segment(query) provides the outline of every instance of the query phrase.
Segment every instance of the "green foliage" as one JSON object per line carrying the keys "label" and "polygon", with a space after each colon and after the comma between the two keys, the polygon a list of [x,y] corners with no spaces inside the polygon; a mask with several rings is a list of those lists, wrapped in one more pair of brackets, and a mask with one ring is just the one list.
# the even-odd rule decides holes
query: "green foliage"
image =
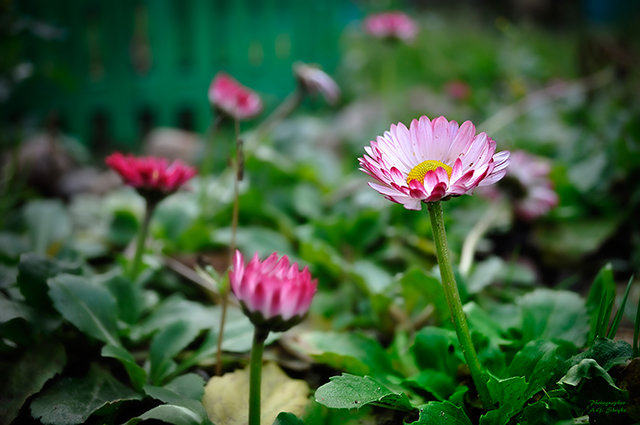
{"label": "green foliage", "polygon": [[424,405],[419,408],[419,416],[418,420],[407,425],[423,425],[434,423],[440,423],[450,425],[471,425],[472,423],[468,416],[465,413],[463,409],[447,401],[442,402],[430,402]]}
{"label": "green foliage", "polygon": [[108,408],[128,401],[141,399],[141,395],[113,378],[109,372],[94,364],[86,375],[81,377],[66,377],[57,381],[36,397],[30,405],[32,415],[44,423],[50,425],[71,425],[84,423],[93,414],[98,414]]}
{"label": "green foliage", "polygon": [[378,381],[368,376],[363,377],[347,374],[340,376],[331,377],[330,382],[318,388],[315,394],[315,400],[320,403],[328,407],[334,408],[347,409],[360,408],[366,405],[370,404],[396,410],[409,411],[413,409],[409,400],[404,393],[398,393],[393,391]]}

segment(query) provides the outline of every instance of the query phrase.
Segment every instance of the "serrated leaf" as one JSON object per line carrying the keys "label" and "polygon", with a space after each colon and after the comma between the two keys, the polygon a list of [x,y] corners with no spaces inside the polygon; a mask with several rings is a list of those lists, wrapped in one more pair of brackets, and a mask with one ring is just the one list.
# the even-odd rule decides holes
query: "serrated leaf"
{"label": "serrated leaf", "polygon": [[149,355],[150,367],[150,371],[149,375],[151,383],[157,385],[176,368],[176,364],[172,359],[183,349],[197,337],[200,331],[199,327],[193,326],[191,322],[178,321],[171,324],[156,334],[152,340]]}
{"label": "serrated leaf", "polygon": [[0,425],[7,425],[11,423],[24,403],[28,398],[42,389],[46,382],[62,371],[66,363],[66,354],[64,348],[60,343],[41,345],[27,352],[16,361],[0,365],[3,383],[0,387]]}
{"label": "serrated leaf", "polygon": [[127,372],[133,386],[137,390],[141,390],[146,380],[147,372],[142,367],[138,365],[133,355],[122,346],[106,345],[101,349],[101,354],[103,357],[114,358],[120,361]]}
{"label": "serrated leaf", "polygon": [[48,280],[49,294],[56,308],[64,318],[87,335],[114,346],[120,345],[117,329],[117,319],[116,315],[117,307],[116,301],[107,289],[87,278],[66,274],[62,274]]}
{"label": "serrated leaf", "polygon": [[[205,394],[203,398],[203,403],[210,419],[213,423],[229,425],[246,425],[248,418],[249,368],[211,378],[205,387]],[[284,411],[299,415],[303,414],[309,402],[308,396],[309,388],[306,382],[302,380],[290,379],[275,363],[265,363],[262,371],[261,414],[261,425],[271,425],[279,413]]]}
{"label": "serrated leaf", "polygon": [[480,418],[480,425],[506,425],[512,416],[519,413],[527,400],[526,395],[527,385],[526,380],[522,377],[512,377],[505,379],[498,379],[490,375],[487,386],[492,400],[497,404],[498,408],[488,412]]}
{"label": "serrated leaf", "polygon": [[536,340],[530,342],[517,352],[512,361],[509,367],[508,374],[512,376],[523,376],[528,382],[526,397],[529,398],[538,392],[551,380],[555,377],[555,379],[566,372],[565,361],[578,350],[573,344],[540,340]]}
{"label": "serrated leaf", "polygon": [[517,302],[522,311],[522,339],[524,343],[536,339],[560,339],[571,342],[580,347],[585,344],[589,328],[588,317],[584,300],[574,292],[556,290],[538,289],[519,298]]}
{"label": "serrated leaf", "polygon": [[348,374],[342,374],[344,375],[331,377],[329,383],[323,385],[316,390],[315,396],[315,400],[319,403],[331,408],[349,409],[362,407],[369,404],[380,406],[396,410],[407,411],[411,411],[413,408],[406,394],[394,392],[378,381],[371,377],[367,376],[362,377]]}
{"label": "serrated leaf", "polygon": [[116,404],[124,401],[141,399],[141,395],[112,377],[110,373],[94,365],[86,376],[79,378],[67,377],[57,381],[34,399],[30,406],[32,416],[47,425],[72,425],[84,423],[93,413],[104,406]]}
{"label": "serrated leaf", "polygon": [[424,405],[419,408],[419,419],[406,425],[425,425],[436,424],[459,425],[472,425],[471,421],[463,409],[447,401],[442,402],[430,402]]}

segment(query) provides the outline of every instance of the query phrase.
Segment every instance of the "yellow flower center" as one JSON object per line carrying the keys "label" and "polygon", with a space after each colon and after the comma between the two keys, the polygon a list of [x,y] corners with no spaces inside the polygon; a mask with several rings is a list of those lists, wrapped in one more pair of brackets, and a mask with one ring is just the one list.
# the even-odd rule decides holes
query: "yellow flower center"
{"label": "yellow flower center", "polygon": [[426,160],[417,165],[408,173],[407,178],[407,185],[413,180],[417,180],[422,183],[424,183],[424,179],[427,172],[436,170],[438,168],[443,168],[446,172],[449,178],[451,177],[452,169],[451,167],[439,161],[435,160]]}

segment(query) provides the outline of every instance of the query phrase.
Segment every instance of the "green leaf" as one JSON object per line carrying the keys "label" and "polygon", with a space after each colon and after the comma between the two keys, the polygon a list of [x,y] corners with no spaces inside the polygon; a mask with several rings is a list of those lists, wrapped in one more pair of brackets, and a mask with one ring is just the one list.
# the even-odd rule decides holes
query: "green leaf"
{"label": "green leaf", "polygon": [[631,286],[633,282],[634,276],[632,275],[629,280],[619,307],[617,312],[611,325],[607,335],[607,338],[611,339],[615,337],[621,320],[624,312]]}
{"label": "green leaf", "polygon": [[331,377],[329,383],[325,384],[318,388],[315,394],[315,400],[319,403],[331,408],[349,409],[354,408],[358,408],[370,404],[392,409],[404,411],[411,411],[413,408],[406,394],[394,392],[378,381],[368,376],[363,377],[347,374],[342,374],[344,375]]}
{"label": "green leaf", "polygon": [[462,355],[459,351],[458,346],[458,341],[454,331],[433,327],[426,327],[418,332],[415,337],[414,345],[412,348],[418,367],[422,369],[430,369],[440,371],[452,376],[456,376],[459,365],[464,363]]}
{"label": "green leaf", "polygon": [[26,205],[23,211],[26,227],[28,230],[28,235],[34,251],[39,254],[46,255],[55,255],[65,241],[71,236],[72,230],[71,221],[66,209],[60,200],[35,200]]}
{"label": "green leaf", "polygon": [[589,329],[585,301],[573,292],[556,290],[538,289],[519,298],[517,302],[522,311],[522,339],[524,343],[536,339],[560,339],[574,343],[578,347],[584,345]]}
{"label": "green leaf", "polygon": [[157,420],[172,425],[197,425],[208,424],[212,423],[208,419],[201,416],[188,408],[181,406],[168,404],[164,404],[151,409],[139,416],[128,421],[125,425],[135,425],[141,421],[150,420]]}
{"label": "green leaf", "polygon": [[393,373],[389,357],[378,341],[359,333],[313,332],[308,332],[300,335],[298,342],[302,351],[307,353],[320,363],[326,364],[336,369],[343,370],[351,373],[364,375],[371,374],[375,375]]}
{"label": "green leaf", "polygon": [[199,327],[192,326],[192,323],[183,321],[177,321],[168,326],[156,334],[153,339],[151,344],[149,356],[150,364],[150,379],[152,384],[158,384],[176,368],[176,364],[172,359],[183,349],[197,337],[200,331]]}
{"label": "green leaf", "polygon": [[384,269],[372,261],[361,259],[352,264],[350,274],[368,294],[378,294],[384,291],[390,284],[392,279],[390,274]]}
{"label": "green leaf", "polygon": [[497,345],[508,345],[514,342],[504,338],[504,332],[501,327],[501,324],[497,322],[483,309],[476,302],[470,302],[465,304],[463,309],[465,314],[467,317],[469,325],[472,331],[477,331],[491,339],[492,342]]}
{"label": "green leaf", "polygon": [[303,421],[293,414],[288,412],[281,412],[273,423],[273,425],[304,425]]}
{"label": "green leaf", "polygon": [[436,424],[459,425],[472,425],[471,421],[463,409],[447,401],[442,402],[430,402],[424,405],[419,408],[419,419],[406,425],[427,425]]}
{"label": "green leaf", "polygon": [[124,322],[130,324],[136,323],[140,315],[143,306],[142,295],[139,287],[129,280],[122,276],[118,275],[112,275],[102,282],[108,289],[116,300],[117,304],[118,318]]}
{"label": "green leaf", "polygon": [[410,378],[403,381],[403,385],[413,389],[419,392],[427,391],[440,401],[445,401],[449,399],[459,387],[456,377],[444,372],[432,369],[425,369]]}
{"label": "green leaf", "polygon": [[526,380],[522,377],[512,377],[505,379],[499,379],[491,375],[486,385],[492,400],[497,404],[498,408],[488,412],[480,418],[480,425],[506,425],[512,416],[519,413],[527,400],[526,394],[527,386]]}
{"label": "green leaf", "polygon": [[146,380],[147,372],[142,367],[138,365],[133,355],[123,347],[112,345],[106,345],[101,349],[101,354],[103,357],[112,358],[119,360],[127,372],[133,386],[137,390],[141,390]]}
{"label": "green leaf", "polygon": [[200,376],[193,374],[187,374],[178,377],[162,387],[150,385],[145,385],[144,388],[146,394],[156,399],[168,404],[184,407],[195,413],[201,418],[206,418],[207,414],[201,401],[204,394],[204,381]]}
{"label": "green leaf", "polygon": [[578,354],[569,360],[569,366],[573,366],[585,359],[593,359],[607,371],[615,365],[621,364],[625,363],[633,357],[633,352],[631,346],[625,341],[618,341],[602,338],[598,338],[590,348],[586,351]]}
{"label": "green leaf", "polygon": [[164,329],[168,326],[177,321],[181,321],[191,323],[193,327],[200,329],[217,329],[219,323],[220,311],[218,307],[205,306],[201,303],[186,300],[177,294],[168,298],[154,310],[152,314],[141,322],[131,327],[130,338],[135,341],[139,341],[160,330]]}
{"label": "green leaf", "polygon": [[8,425],[15,418],[23,404],[28,398],[42,389],[46,382],[62,371],[66,363],[66,356],[64,348],[61,344],[55,343],[53,344],[43,344],[25,353],[16,361],[0,364],[0,373],[3,377],[3,383],[0,387],[0,425]]}
{"label": "green leaf", "polygon": [[108,236],[109,241],[114,244],[120,246],[125,246],[134,238],[139,228],[138,219],[134,213],[134,212],[127,210],[117,210],[113,212],[113,217],[109,225]]}
{"label": "green leaf", "polygon": [[66,274],[62,274],[48,280],[50,296],[56,309],[61,313],[63,317],[84,333],[108,344],[118,346],[120,343],[117,332],[117,304],[110,292],[104,287],[87,278]]}
{"label": "green leaf", "polygon": [[587,309],[589,314],[589,318],[590,329],[588,339],[591,342],[600,336],[606,336],[607,329],[613,304],[615,300],[616,290],[616,286],[613,277],[613,271],[611,265],[607,264],[600,270],[593,283],[587,299]]}
{"label": "green leaf", "polygon": [[551,381],[555,382],[559,377],[566,372],[565,362],[570,356],[576,352],[576,347],[571,344],[560,341],[556,342],[545,340],[535,340],[528,343],[519,351],[515,355],[509,367],[508,374],[511,376],[522,376],[527,380],[528,384],[526,395],[527,399],[540,391]]}
{"label": "green leaf", "polygon": [[40,310],[51,310],[51,301],[48,295],[47,279],[61,273],[68,273],[77,274],[79,270],[78,266],[74,264],[55,260],[31,253],[21,255],[18,267],[17,285],[29,305]]}
{"label": "green leaf", "polygon": [[412,268],[400,276],[397,281],[400,285],[402,292],[402,298],[406,312],[414,317],[423,313],[428,306],[432,305],[434,309],[434,315],[437,323],[442,323],[447,320],[450,314],[442,285],[438,279],[425,273],[422,269],[416,268]]}
{"label": "green leaf", "polygon": [[[572,406],[565,399],[557,397],[547,399],[543,399],[526,406],[525,407],[521,416],[517,423],[523,425],[556,424],[561,421],[571,420],[573,417]],[[574,423],[572,421],[568,423]]]}
{"label": "green leaf", "polygon": [[39,395],[31,404],[31,413],[34,418],[40,419],[42,423],[50,425],[70,425],[83,423],[96,411],[106,406],[129,400],[141,400],[141,395],[113,378],[109,372],[94,365],[86,376],[80,378],[66,377],[56,382]]}

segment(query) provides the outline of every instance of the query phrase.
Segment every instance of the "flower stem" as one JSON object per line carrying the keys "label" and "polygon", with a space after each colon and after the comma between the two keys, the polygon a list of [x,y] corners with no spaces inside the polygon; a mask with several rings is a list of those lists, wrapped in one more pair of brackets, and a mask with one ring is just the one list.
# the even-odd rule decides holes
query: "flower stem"
{"label": "flower stem", "polygon": [[[235,135],[236,157],[234,162],[235,166],[233,193],[233,203],[231,229],[231,237],[229,249],[230,258],[228,263],[233,264],[233,257],[236,249],[236,245],[239,209],[239,182],[242,180],[244,171],[243,146],[240,136],[240,131],[239,120],[236,118],[234,123]],[[221,376],[222,368],[222,347],[224,335],[224,330],[226,319],[228,300],[228,295],[229,289],[221,290],[222,306],[216,353],[216,374]]]}
{"label": "flower stem", "polygon": [[134,257],[130,267],[129,276],[131,280],[135,280],[137,277],[141,266],[142,258],[149,229],[150,222],[157,203],[147,200],[145,202],[145,210],[142,223],[138,233]]}
{"label": "flower stem", "polygon": [[254,332],[254,336],[251,354],[250,365],[250,378],[249,401],[249,425],[260,425],[261,413],[261,384],[262,362],[262,356],[264,349],[264,344],[269,332],[268,330],[265,330],[255,326]]}
{"label": "flower stem", "polygon": [[486,384],[486,379],[472,342],[454,275],[449,254],[442,209],[440,202],[427,202],[436,249],[443,287],[445,295],[459,342],[462,347],[463,354],[468,365],[475,385],[484,408],[491,409],[493,405]]}

